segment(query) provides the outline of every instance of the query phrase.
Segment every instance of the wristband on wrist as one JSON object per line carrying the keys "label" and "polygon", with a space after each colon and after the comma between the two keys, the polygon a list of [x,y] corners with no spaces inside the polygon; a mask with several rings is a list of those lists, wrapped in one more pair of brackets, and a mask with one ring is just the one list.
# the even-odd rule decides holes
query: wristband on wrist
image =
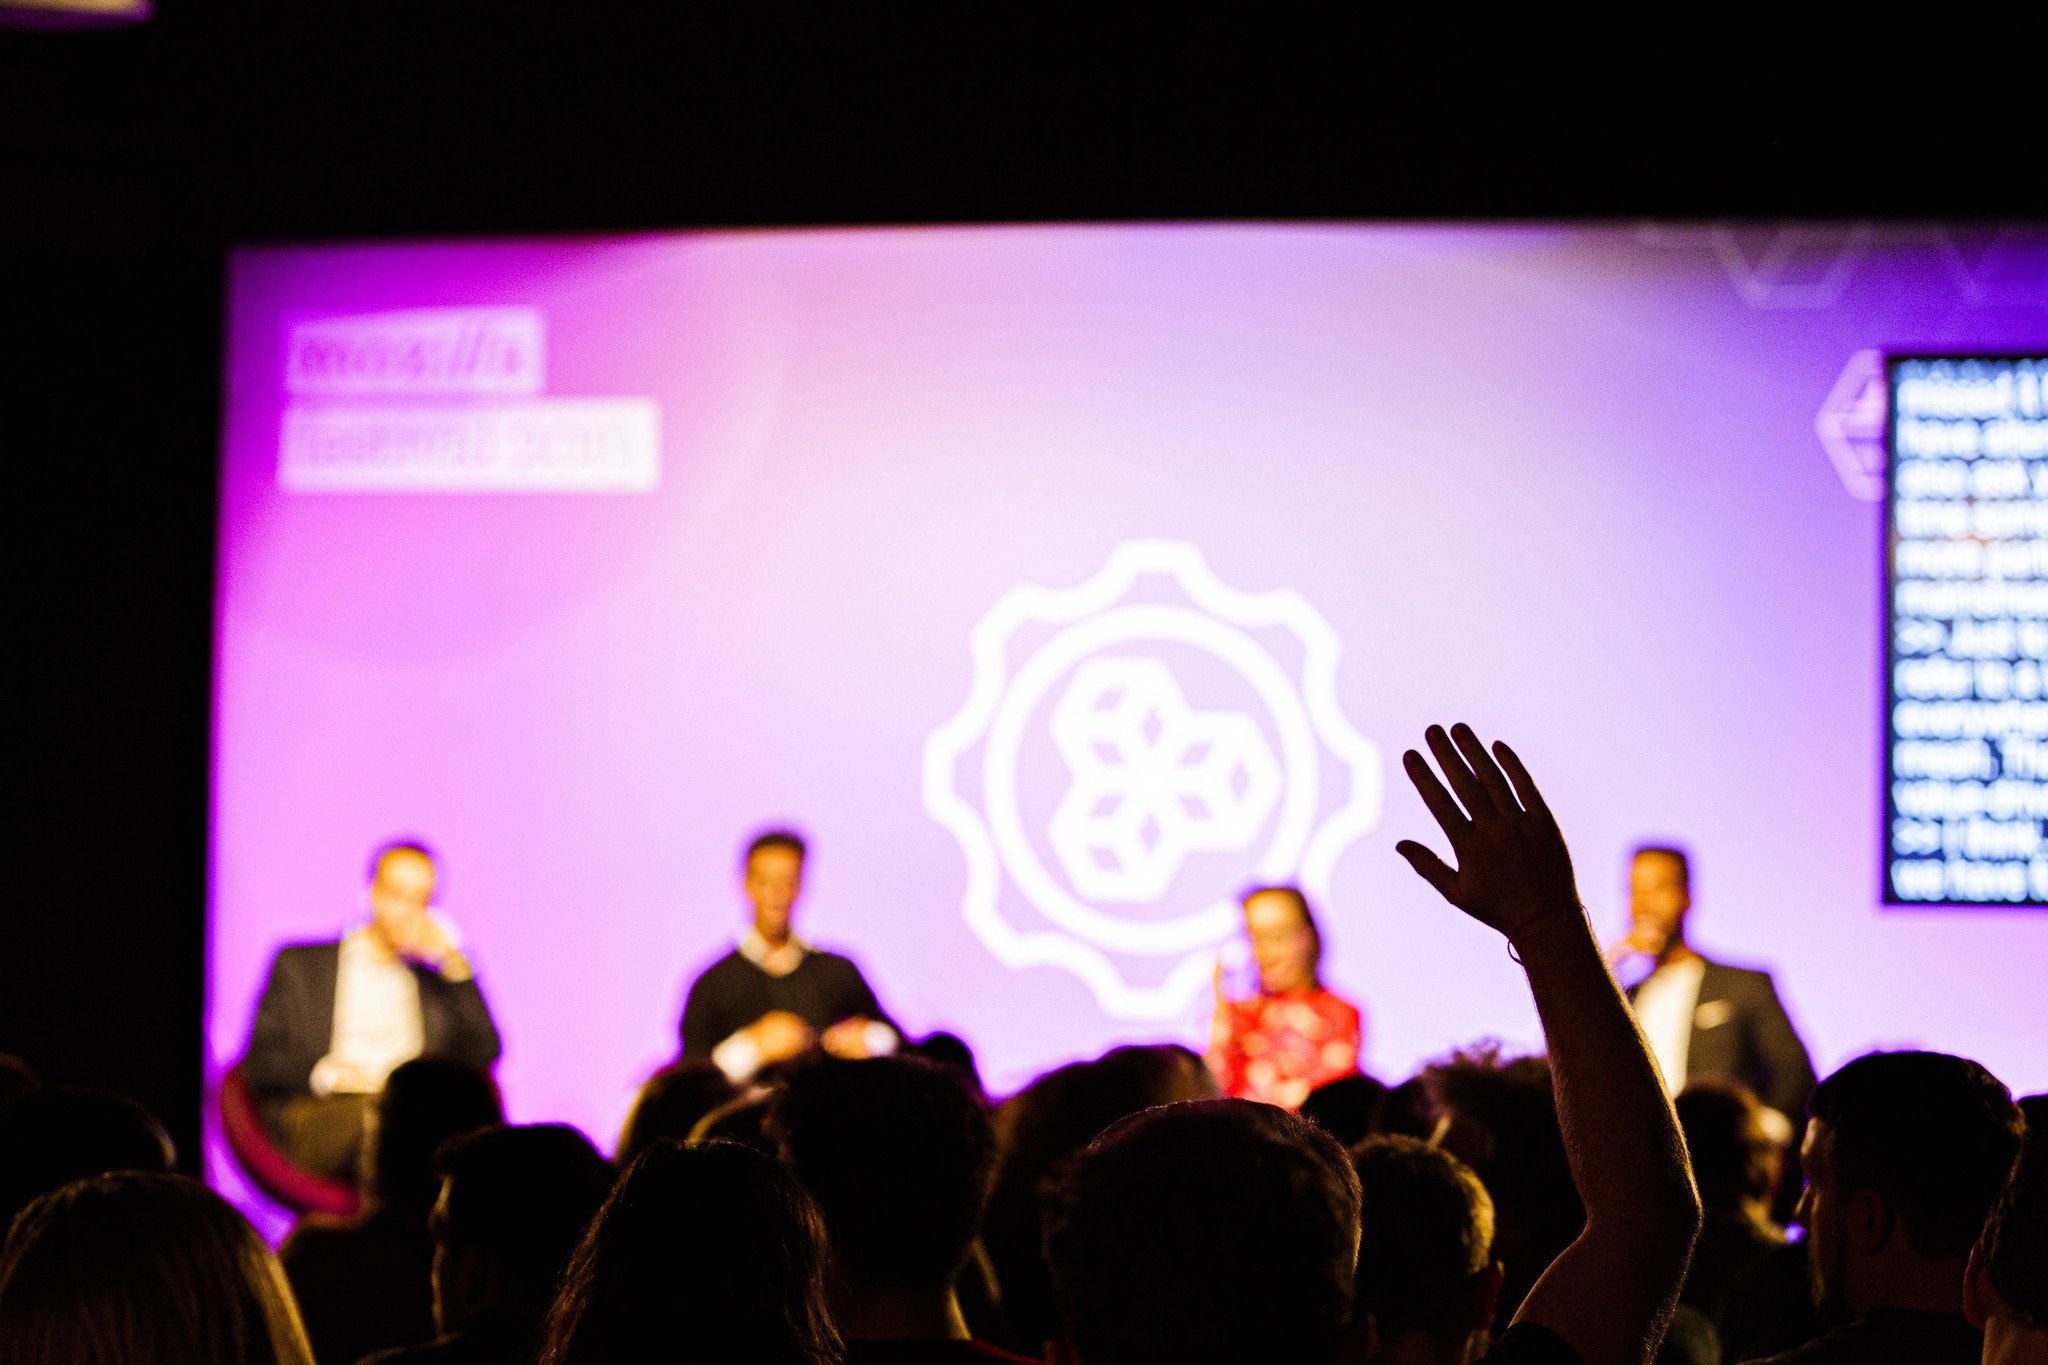
{"label": "wristband on wrist", "polygon": [[1517,926],[1513,934],[1506,935],[1508,956],[1518,965],[1522,965],[1523,961],[1518,951],[1514,935],[1524,934],[1532,927],[1561,914],[1569,913],[1583,916],[1584,912],[1583,907],[1574,903],[1557,905],[1534,916]]}

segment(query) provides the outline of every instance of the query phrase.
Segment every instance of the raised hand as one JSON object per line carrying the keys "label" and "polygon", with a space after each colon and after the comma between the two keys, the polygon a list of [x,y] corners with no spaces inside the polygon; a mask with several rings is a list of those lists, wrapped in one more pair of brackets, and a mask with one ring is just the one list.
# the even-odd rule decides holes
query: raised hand
{"label": "raised hand", "polygon": [[1402,841],[1395,848],[1450,903],[1512,939],[1538,919],[1558,911],[1582,914],[1569,855],[1559,827],[1521,761],[1505,743],[1496,742],[1490,754],[1469,726],[1457,724],[1448,733],[1438,725],[1426,730],[1425,740],[1449,784],[1448,790],[1424,758],[1412,749],[1402,756],[1405,770],[1450,843],[1457,865],[1454,869],[1421,843]]}

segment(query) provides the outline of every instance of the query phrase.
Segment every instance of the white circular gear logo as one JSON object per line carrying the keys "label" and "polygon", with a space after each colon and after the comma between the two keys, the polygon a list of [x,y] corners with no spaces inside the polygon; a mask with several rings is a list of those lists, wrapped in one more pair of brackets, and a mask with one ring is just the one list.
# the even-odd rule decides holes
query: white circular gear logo
{"label": "white circular gear logo", "polygon": [[1346,721],[1335,698],[1339,639],[1325,618],[1293,589],[1248,594],[1222,584],[1192,543],[1135,540],[1119,545],[1096,576],[1068,590],[1021,585],[1004,594],[971,634],[974,676],[964,708],[928,737],[923,764],[924,806],[961,844],[969,871],[963,913],[973,931],[1006,967],[1063,966],[1088,985],[1106,1015],[1160,1021],[1179,1015],[1207,985],[1217,946],[1239,930],[1235,892],[1248,882],[1298,882],[1312,898],[1326,898],[1337,856],[1379,821],[1382,781],[1380,751]]}

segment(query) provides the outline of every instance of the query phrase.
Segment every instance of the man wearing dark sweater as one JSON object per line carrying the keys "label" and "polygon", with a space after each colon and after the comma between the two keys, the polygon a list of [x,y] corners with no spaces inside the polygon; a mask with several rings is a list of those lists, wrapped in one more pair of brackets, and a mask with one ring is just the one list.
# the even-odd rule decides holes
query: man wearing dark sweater
{"label": "man wearing dark sweater", "polygon": [[892,1053],[901,1039],[857,967],[849,958],[816,949],[792,933],[792,913],[800,892],[805,845],[797,834],[771,830],[752,841],[745,857],[743,890],[753,909],[753,922],[734,950],[708,967],[690,988],[681,1024],[683,1057],[710,1059],[735,1082],[744,1082],[765,1067],[800,1056],[815,1044],[835,1056],[853,1059]]}

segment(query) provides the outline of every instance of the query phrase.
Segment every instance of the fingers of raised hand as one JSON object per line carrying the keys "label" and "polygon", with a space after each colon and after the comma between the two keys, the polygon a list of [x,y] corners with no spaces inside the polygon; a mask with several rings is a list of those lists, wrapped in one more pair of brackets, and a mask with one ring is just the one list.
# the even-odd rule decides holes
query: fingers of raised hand
{"label": "fingers of raised hand", "polygon": [[1470,822],[1464,811],[1437,777],[1427,761],[1417,752],[1410,750],[1403,754],[1404,769],[1425,805],[1456,848],[1469,828]]}
{"label": "fingers of raised hand", "polygon": [[1505,742],[1496,741],[1493,750],[1523,808],[1534,814],[1549,817],[1548,808],[1534,781],[1518,756]]}
{"label": "fingers of raised hand", "polygon": [[1503,813],[1518,813],[1520,808],[1508,779],[1470,726],[1460,722],[1451,728],[1450,737],[1488,794],[1494,806]]}
{"label": "fingers of raised hand", "polygon": [[1457,873],[1443,862],[1434,851],[1419,843],[1404,840],[1396,843],[1396,851],[1406,859],[1417,873],[1427,881],[1449,902],[1460,905]]}
{"label": "fingers of raised hand", "polygon": [[1494,802],[1449,734],[1440,726],[1429,726],[1425,733],[1425,739],[1450,786],[1475,823],[1483,819],[1494,807]]}

